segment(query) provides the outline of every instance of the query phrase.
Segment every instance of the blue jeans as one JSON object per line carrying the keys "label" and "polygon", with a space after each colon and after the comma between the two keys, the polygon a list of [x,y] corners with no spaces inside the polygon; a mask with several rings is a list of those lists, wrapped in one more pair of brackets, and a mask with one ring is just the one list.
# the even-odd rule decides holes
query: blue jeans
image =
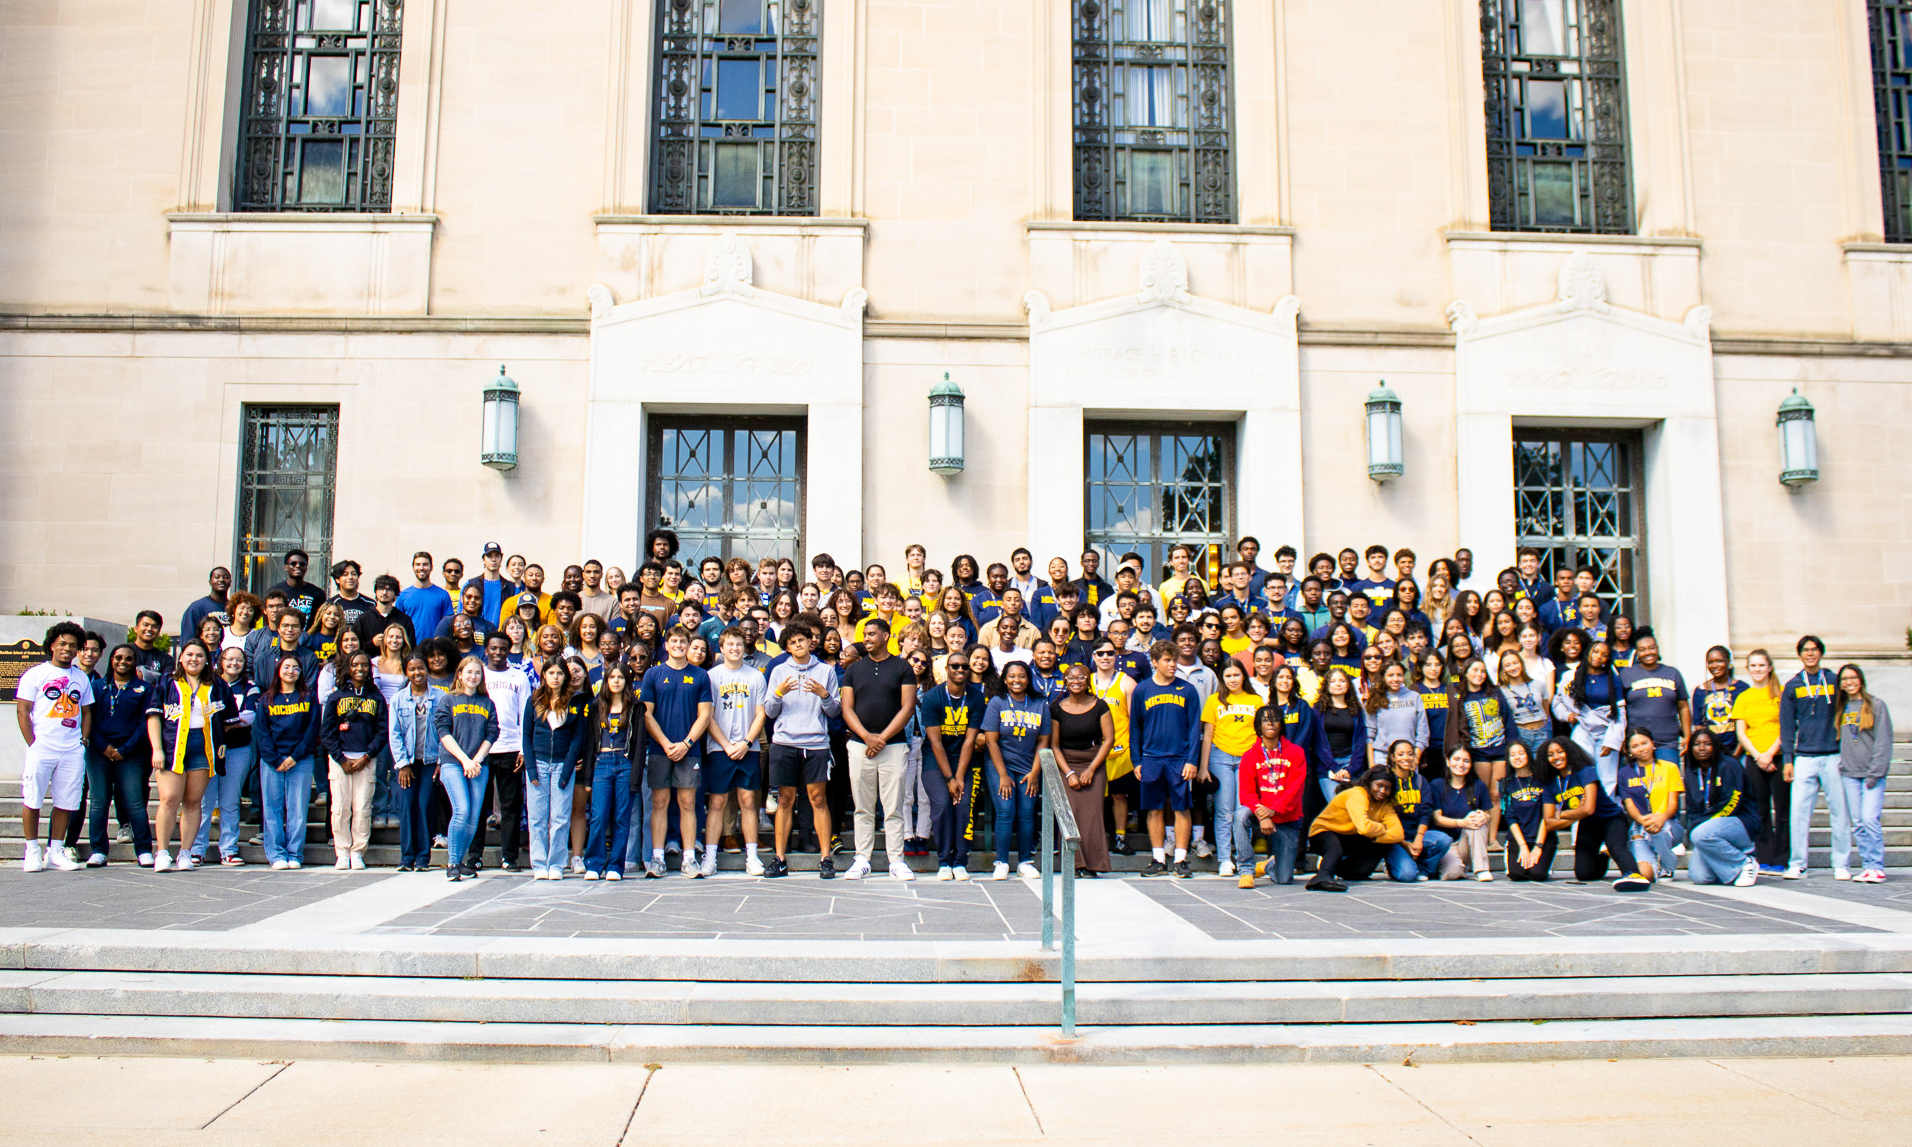
{"label": "blue jeans", "polygon": [[566,767],[562,763],[539,759],[528,766],[525,795],[529,833],[530,866],[535,874],[550,869],[563,869],[569,860],[570,822],[575,780],[560,784],[560,778]]}
{"label": "blue jeans", "polygon": [[[1325,800],[1331,802],[1337,793],[1340,783],[1327,774],[1319,778],[1319,784]],[[1352,753],[1348,756],[1334,757],[1328,772],[1348,771],[1351,777],[1358,776],[1358,771],[1352,768]]]}
{"label": "blue jeans", "polygon": [[[1298,820],[1276,823],[1271,837],[1265,872],[1277,884],[1290,885],[1302,841],[1302,821]],[[1248,858],[1239,862],[1245,866],[1252,862],[1252,846],[1254,837],[1260,834],[1259,823],[1250,808],[1242,807],[1236,811],[1236,838],[1240,845],[1248,851]]]}
{"label": "blue jeans", "polygon": [[489,770],[481,765],[477,777],[466,777],[462,766],[454,759],[439,763],[438,778],[445,790],[452,809],[452,815],[447,834],[448,868],[462,861],[475,835],[482,812]]}
{"label": "blue jeans", "polygon": [[207,850],[213,807],[218,809],[221,827],[219,850],[222,857],[237,856],[240,834],[239,803],[253,760],[253,748],[249,745],[244,747],[228,747],[224,758],[222,775],[209,781],[203,804],[197,837],[191,848],[193,857],[203,858]]}
{"label": "blue jeans", "polygon": [[1219,785],[1213,797],[1213,842],[1219,860],[1231,860],[1239,866],[1253,861],[1252,843],[1235,832],[1239,802],[1238,778],[1240,757],[1211,746],[1208,769]]}
{"label": "blue jeans", "polygon": [[373,796],[372,813],[375,817],[396,816],[401,798],[395,778],[396,767],[388,747],[380,753],[374,764],[376,782]]}
{"label": "blue jeans", "polygon": [[1397,882],[1415,882],[1424,876],[1431,880],[1439,877],[1442,862],[1453,845],[1453,839],[1441,831],[1429,828],[1423,835],[1421,856],[1412,855],[1405,844],[1396,844],[1388,850],[1385,859],[1390,878]]}
{"label": "blue jeans", "polygon": [[1674,845],[1685,842],[1686,834],[1678,818],[1669,818],[1659,832],[1650,836],[1636,823],[1629,828],[1629,843],[1635,859],[1643,863],[1653,863],[1660,878],[1669,878],[1677,869],[1677,858],[1673,851]]}
{"label": "blue jeans", "polygon": [[[1862,870],[1883,871],[1885,866],[1882,820],[1887,778],[1866,779],[1842,776],[1845,804],[1852,827],[1852,837]],[[1841,856],[1835,852],[1834,862],[1837,867]]]}
{"label": "blue jeans", "polygon": [[1844,783],[1839,771],[1839,755],[1799,755],[1793,759],[1790,867],[1804,871],[1807,866],[1812,814],[1819,795],[1824,792],[1831,828],[1831,864],[1836,871],[1849,868],[1851,847],[1851,822],[1846,805]]}
{"label": "blue jeans", "polygon": [[153,848],[153,835],[147,807],[150,778],[150,759],[130,758],[117,762],[108,761],[101,751],[89,747],[86,754],[89,795],[88,831],[91,852],[106,855],[111,851],[106,822],[109,796],[116,810],[120,825],[130,829],[136,854],[149,854]]}
{"label": "blue jeans", "polygon": [[292,767],[283,772],[279,771],[275,762],[262,763],[260,777],[263,803],[262,820],[264,846],[268,861],[302,862],[307,830],[307,816],[315,767],[314,758],[296,760]]}
{"label": "blue jeans", "polygon": [[1719,816],[1701,822],[1692,829],[1691,838],[1693,847],[1688,854],[1688,878],[1695,884],[1730,883],[1737,879],[1744,867],[1753,857],[1753,843],[1742,822],[1737,816]]}
{"label": "blue jeans", "polygon": [[400,865],[418,868],[429,867],[432,842],[430,811],[432,802],[434,766],[420,762],[412,765],[413,779],[410,786],[400,786],[394,774],[392,788],[393,798],[396,802],[400,833]]}
{"label": "blue jeans", "polygon": [[996,863],[1008,863],[1009,842],[1013,824],[1018,862],[1034,862],[1036,858],[1035,841],[1040,797],[1027,794],[1022,786],[1027,773],[1010,772],[1011,794],[1007,799],[999,795],[997,774],[990,768],[987,784],[994,806],[994,828],[993,845]]}
{"label": "blue jeans", "polygon": [[625,870],[627,845],[630,837],[634,795],[630,789],[631,762],[621,755],[607,753],[598,757],[592,779],[584,856],[587,871],[602,875],[610,865],[621,873]]}

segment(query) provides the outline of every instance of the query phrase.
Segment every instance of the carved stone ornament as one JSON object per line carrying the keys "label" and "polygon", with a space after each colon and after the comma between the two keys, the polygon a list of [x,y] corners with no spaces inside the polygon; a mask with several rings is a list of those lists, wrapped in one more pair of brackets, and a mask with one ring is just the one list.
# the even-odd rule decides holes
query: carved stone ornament
{"label": "carved stone ornament", "polygon": [[1150,245],[1142,260],[1138,300],[1143,303],[1156,302],[1187,303],[1189,298],[1186,262],[1170,242],[1158,239]]}
{"label": "carved stone ornament", "polygon": [[1684,317],[1684,325],[1695,341],[1704,344],[1710,342],[1710,330],[1713,314],[1709,306],[1699,305],[1692,308]]}
{"label": "carved stone ornament", "polygon": [[841,313],[846,320],[861,320],[867,308],[868,292],[863,287],[855,287],[847,291],[840,305]]}
{"label": "carved stone ornament", "polygon": [[1471,333],[1478,324],[1478,316],[1468,301],[1456,299],[1446,308],[1445,315],[1452,331],[1459,336]]}
{"label": "carved stone ornament", "polygon": [[615,297],[607,284],[597,283],[587,288],[587,298],[589,303],[591,318],[596,319],[604,317],[615,305]]}
{"label": "carved stone ornament", "polygon": [[747,297],[754,295],[752,258],[747,246],[736,234],[726,234],[719,237],[711,246],[706,256],[704,278],[701,290],[702,296],[732,295]]}
{"label": "carved stone ornament", "polygon": [[1557,308],[1562,313],[1589,311],[1603,314],[1610,310],[1605,279],[1598,266],[1585,250],[1572,252],[1563,263],[1559,273],[1557,295]]}
{"label": "carved stone ornament", "polygon": [[1026,293],[1022,301],[1031,325],[1039,325],[1049,318],[1052,309],[1051,304],[1045,293],[1039,290],[1032,290]]}
{"label": "carved stone ornament", "polygon": [[1301,301],[1297,295],[1289,294],[1281,297],[1276,303],[1272,311],[1272,316],[1283,324],[1291,333],[1297,325]]}

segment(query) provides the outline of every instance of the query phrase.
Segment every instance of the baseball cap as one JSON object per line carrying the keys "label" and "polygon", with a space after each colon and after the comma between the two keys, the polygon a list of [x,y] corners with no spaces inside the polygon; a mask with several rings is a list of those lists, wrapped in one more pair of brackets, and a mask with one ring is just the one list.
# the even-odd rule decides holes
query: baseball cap
{"label": "baseball cap", "polygon": [[500,544],[493,541],[484,544],[482,553],[486,555],[494,553],[502,554],[502,548]]}

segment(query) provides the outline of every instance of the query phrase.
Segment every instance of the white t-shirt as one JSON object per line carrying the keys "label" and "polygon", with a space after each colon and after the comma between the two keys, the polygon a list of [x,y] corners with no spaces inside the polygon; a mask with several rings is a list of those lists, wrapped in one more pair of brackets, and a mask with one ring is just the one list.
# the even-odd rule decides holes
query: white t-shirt
{"label": "white t-shirt", "polygon": [[993,662],[999,674],[1009,663],[1020,662],[1027,664],[1033,664],[1033,655],[1031,651],[1021,647],[1005,651],[991,644],[990,651]]}
{"label": "white t-shirt", "polygon": [[517,666],[508,666],[505,670],[497,671],[485,668],[486,690],[496,709],[500,732],[490,749],[492,753],[521,752],[522,723],[525,705],[531,694],[532,689],[523,672]]}
{"label": "white t-shirt", "polygon": [[33,700],[31,716],[37,745],[53,751],[65,752],[83,749],[81,735],[81,710],[94,700],[89,676],[75,664],[62,669],[46,661],[26,671],[18,682],[16,696],[31,696]]}

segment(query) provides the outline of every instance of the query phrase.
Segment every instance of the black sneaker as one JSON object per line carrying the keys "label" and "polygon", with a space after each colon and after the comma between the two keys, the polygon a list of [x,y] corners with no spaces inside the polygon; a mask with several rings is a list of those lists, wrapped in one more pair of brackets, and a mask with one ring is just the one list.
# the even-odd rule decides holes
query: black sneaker
{"label": "black sneaker", "polygon": [[1306,890],[1345,893],[1348,886],[1341,880],[1335,877],[1327,875],[1319,875],[1305,885]]}
{"label": "black sneaker", "polygon": [[475,877],[482,868],[482,863],[478,862],[469,862],[460,866],[462,873],[466,876]]}
{"label": "black sneaker", "polygon": [[773,857],[764,865],[764,878],[780,878],[789,876],[789,870],[787,862],[783,858]]}
{"label": "black sneaker", "polygon": [[818,869],[818,878],[822,880],[834,879],[836,875],[834,863],[830,857],[826,855],[819,858]]}
{"label": "black sneaker", "polygon": [[1141,877],[1155,877],[1162,876],[1168,873],[1169,869],[1163,862],[1152,858],[1148,864],[1141,872]]}
{"label": "black sneaker", "polygon": [[462,866],[448,865],[446,869],[447,877],[449,881],[456,882],[461,881],[464,877]]}
{"label": "black sneaker", "polygon": [[1176,861],[1173,867],[1174,877],[1185,879],[1192,877],[1192,868],[1187,860]]}
{"label": "black sneaker", "polygon": [[851,851],[850,847],[842,842],[840,834],[833,834],[831,840],[831,854],[845,854]]}
{"label": "black sneaker", "polygon": [[514,862],[508,860],[501,863],[500,867],[500,871],[504,873],[516,873],[523,870]]}
{"label": "black sneaker", "polygon": [[1132,855],[1136,852],[1134,846],[1129,843],[1125,834],[1118,834],[1110,845],[1110,851],[1115,854],[1122,855]]}

